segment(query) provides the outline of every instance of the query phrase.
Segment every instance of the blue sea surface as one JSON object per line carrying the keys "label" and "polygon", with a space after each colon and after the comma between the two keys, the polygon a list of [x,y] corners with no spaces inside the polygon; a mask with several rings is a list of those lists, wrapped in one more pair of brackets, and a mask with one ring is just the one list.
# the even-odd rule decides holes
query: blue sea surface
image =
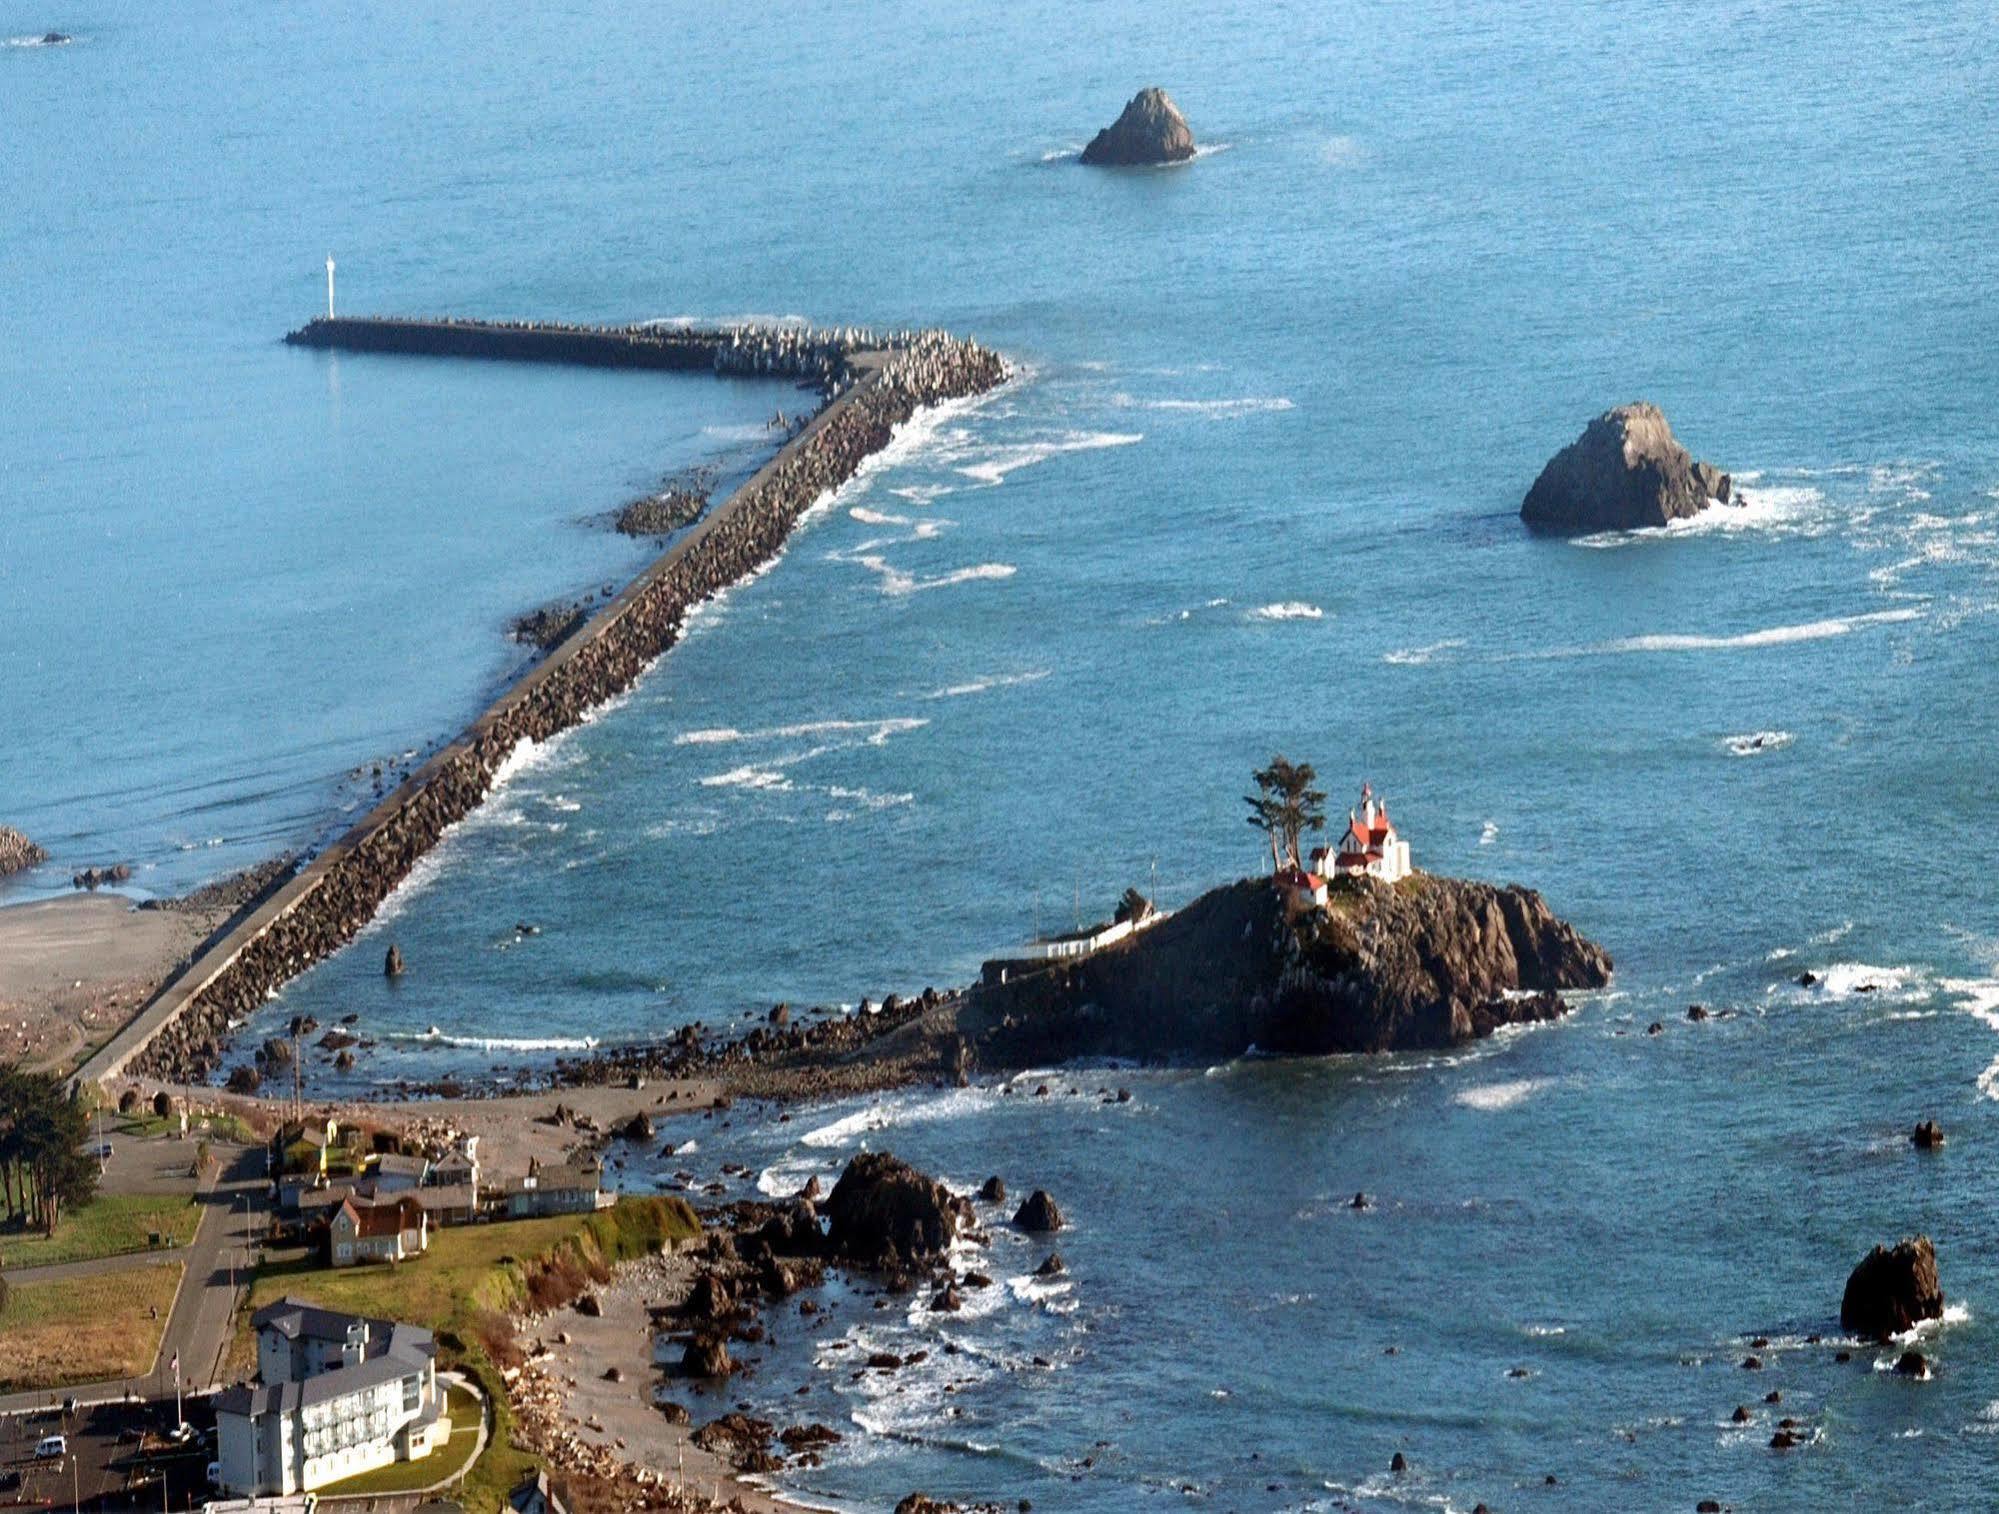
{"label": "blue sea surface", "polygon": [[[330,249],[348,310],[611,319],[752,315],[943,325],[999,346],[1019,371],[999,394],[925,415],[615,706],[514,762],[492,802],[452,832],[353,949],[290,985],[268,1014],[354,1015],[378,1047],[347,1087],[546,1063],[558,1049],[966,980],[994,950],[1104,912],[1129,884],[1176,904],[1259,863],[1238,795],[1273,750],[1315,762],[1340,806],[1370,778],[1426,869],[1528,883],[1617,957],[1617,981],[1564,1022],[1443,1056],[1171,1070],[1097,1069],[700,1125],[697,1159],[628,1158],[633,1186],[746,1160],[772,1192],[882,1145],[964,1184],[1047,1185],[1071,1214],[1064,1287],[1022,1282],[1040,1252],[1001,1226],[984,1254],[997,1299],[951,1321],[853,1296],[817,1331],[784,1325],[745,1393],[850,1432],[819,1467],[780,1479],[828,1501],[880,1509],[913,1488],[1062,1509],[1647,1508],[1989,1505],[1999,1493],[1999,1265],[1983,1178],[1999,1080],[1992,705],[1998,558],[1999,178],[1987,171],[1999,53],[1986,15],[1966,6],[1215,6],[1179,13],[1123,4],[671,12],[631,5],[482,12],[97,6],[71,20],[8,7],[2,32],[74,31],[73,46],[0,48],[7,205],[0,290],[0,815],[58,853],[18,894],[121,856],[162,889],[322,836],[368,787],[352,769],[447,737],[517,663],[508,616],[630,574],[646,551],[587,523],[675,467],[720,453],[746,466],[781,387],[296,352],[275,339],[319,307]],[[1739,483],[1748,503],[1646,537],[1533,538],[1515,516],[1535,472],[1599,410],[1642,397]],[[1867,1246],[1922,1229],[1936,1238],[1953,1313],[1923,1338],[1937,1375],[1908,1382],[1871,1346],[1835,1363],[1839,1289]],[[1135,88],[1166,85],[1207,150],[1174,170],[1094,173],[1073,155]],[[826,1340],[933,1346],[927,1372],[851,1382]],[[1937,1116],[1951,1145],[1919,1158],[1905,1131]],[[1785,1414],[1810,1443],[1767,1448]]]}

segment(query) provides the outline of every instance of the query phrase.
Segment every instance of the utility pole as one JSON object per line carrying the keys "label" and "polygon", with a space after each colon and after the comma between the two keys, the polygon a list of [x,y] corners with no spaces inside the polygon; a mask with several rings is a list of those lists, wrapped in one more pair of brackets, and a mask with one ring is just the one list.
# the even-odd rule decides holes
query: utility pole
{"label": "utility pole", "polygon": [[327,317],[330,321],[335,315],[334,293],[335,263],[333,256],[329,253],[326,260],[327,288]]}

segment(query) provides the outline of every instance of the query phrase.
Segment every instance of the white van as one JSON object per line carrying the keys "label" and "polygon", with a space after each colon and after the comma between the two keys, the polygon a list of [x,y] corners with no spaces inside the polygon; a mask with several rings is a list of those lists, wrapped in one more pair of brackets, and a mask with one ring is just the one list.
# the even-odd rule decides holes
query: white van
{"label": "white van", "polygon": [[67,1443],[66,1436],[62,1434],[52,1434],[41,1439],[36,1446],[35,1455],[37,1459],[47,1459],[67,1456]]}

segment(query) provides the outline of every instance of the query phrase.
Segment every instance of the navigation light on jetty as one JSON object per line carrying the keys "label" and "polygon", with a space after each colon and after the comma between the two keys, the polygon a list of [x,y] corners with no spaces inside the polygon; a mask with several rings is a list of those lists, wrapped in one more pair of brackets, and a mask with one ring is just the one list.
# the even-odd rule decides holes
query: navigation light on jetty
{"label": "navigation light on jetty", "polygon": [[326,260],[327,290],[327,316],[329,320],[334,318],[334,288],[335,262],[333,256],[329,253]]}

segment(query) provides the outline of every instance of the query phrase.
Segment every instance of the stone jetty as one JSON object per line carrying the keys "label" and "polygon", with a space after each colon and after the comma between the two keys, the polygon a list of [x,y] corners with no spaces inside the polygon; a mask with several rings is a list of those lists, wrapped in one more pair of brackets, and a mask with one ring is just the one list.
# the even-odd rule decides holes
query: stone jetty
{"label": "stone jetty", "polygon": [[769,562],[812,503],[843,484],[920,408],[996,388],[1008,375],[1003,358],[978,344],[934,331],[817,330],[805,327],[694,329],[673,326],[587,327],[556,324],[348,318],[316,320],[286,338],[296,345],[366,351],[757,374],[794,378],[825,396],[823,408],[767,464],[509,689],[469,727],[232,930],[206,947],[81,1072],[94,1082],[132,1071],[199,1080],[216,1066],[229,1027],[255,1011],[276,988],[350,942],[445,830],[483,802],[502,763],[521,741],[545,741],[631,686],[678,638],[690,608]]}

